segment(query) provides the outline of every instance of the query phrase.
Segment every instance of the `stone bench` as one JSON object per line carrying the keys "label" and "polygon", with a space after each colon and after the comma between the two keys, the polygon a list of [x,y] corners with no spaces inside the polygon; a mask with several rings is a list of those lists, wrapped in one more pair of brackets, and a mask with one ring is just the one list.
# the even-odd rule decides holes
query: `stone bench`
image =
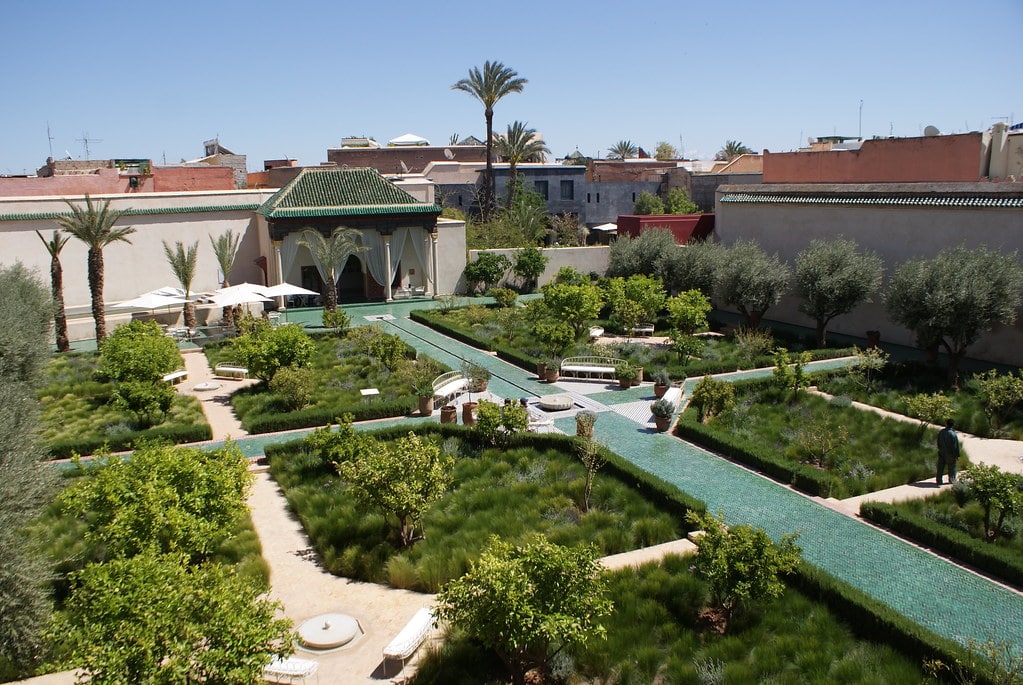
{"label": "stone bench", "polygon": [[221,377],[240,378],[246,378],[248,374],[248,369],[235,362],[223,362],[217,364],[214,369],[214,374]]}
{"label": "stone bench", "polygon": [[176,384],[187,378],[188,374],[188,371],[184,369],[180,369],[162,376],[162,381],[171,384]]}
{"label": "stone bench", "polygon": [[467,388],[468,384],[468,379],[459,371],[452,371],[443,374],[433,381],[433,397],[442,403],[446,402]]}
{"label": "stone bench", "polygon": [[581,356],[579,357],[569,357],[563,360],[559,372],[561,376],[591,378],[596,376],[613,379],[617,368],[627,362],[623,360],[614,358],[590,356]]}
{"label": "stone bench", "polygon": [[393,639],[384,648],[382,654],[384,662],[384,673],[386,677],[386,664],[387,660],[401,661],[403,669],[406,662],[420,646],[429,634],[433,626],[434,618],[430,608],[421,608]]}

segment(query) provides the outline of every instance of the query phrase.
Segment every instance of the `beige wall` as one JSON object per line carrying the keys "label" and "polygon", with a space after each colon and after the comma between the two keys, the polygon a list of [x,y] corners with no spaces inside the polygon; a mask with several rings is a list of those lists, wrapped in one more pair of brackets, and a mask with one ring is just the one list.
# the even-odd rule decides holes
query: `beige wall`
{"label": "beige wall", "polygon": [[[549,259],[544,272],[538,280],[538,287],[552,280],[560,269],[565,266],[570,266],[585,274],[595,272],[601,275],[606,274],[609,258],[610,248],[606,246],[593,246],[589,247],[567,247],[547,248],[543,249],[543,255]],[[505,255],[514,264],[519,250],[515,249],[482,250]],[[517,277],[510,271],[506,278],[500,284],[505,285],[516,282]],[[470,262],[476,260],[480,250],[470,250],[469,255]],[[464,279],[460,284],[460,292],[464,292],[465,286]]]}
{"label": "beige wall", "polygon": [[[931,258],[945,247],[963,245],[971,248],[981,245],[1007,252],[1023,249],[1023,209],[976,207],[971,208],[885,205],[835,205],[801,202],[745,203],[721,202],[722,195],[731,192],[756,193],[828,193],[871,198],[880,202],[896,195],[919,198],[958,195],[991,197],[1023,197],[1023,184],[922,184],[881,184],[866,186],[724,186],[718,191],[716,211],[716,236],[725,245],[740,239],[755,239],[768,253],[776,253],[793,267],[797,254],[812,240],[841,236],[855,240],[863,248],[875,251],[884,259],[886,278],[898,264],[913,258]],[[873,302],[833,321],[828,330],[863,337],[866,330],[878,329],[885,341],[915,346],[914,334],[887,318],[880,295],[876,295]],[[1003,363],[1023,365],[1023,322],[1018,314],[1015,325],[998,327],[969,348],[969,356]],[[766,318],[812,326],[814,321],[798,311],[799,298],[791,292],[766,313]]]}

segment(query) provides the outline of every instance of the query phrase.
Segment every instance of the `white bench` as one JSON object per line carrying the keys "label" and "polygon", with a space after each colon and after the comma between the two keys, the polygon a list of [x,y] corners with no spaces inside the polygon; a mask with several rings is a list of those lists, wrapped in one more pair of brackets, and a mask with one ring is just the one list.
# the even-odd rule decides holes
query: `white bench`
{"label": "white bench", "polygon": [[268,682],[275,683],[294,683],[296,678],[306,679],[305,678],[316,673],[318,669],[318,662],[292,657],[282,658],[276,657],[264,668],[263,679]]}
{"label": "white bench", "polygon": [[468,379],[459,371],[452,371],[443,374],[433,381],[433,397],[443,403],[447,401],[464,390],[468,385]]}
{"label": "white bench", "polygon": [[235,362],[223,362],[217,364],[214,369],[215,376],[237,378],[246,378],[248,374],[248,369]]}
{"label": "white bench", "polygon": [[403,670],[407,660],[414,654],[429,634],[434,625],[434,617],[431,608],[421,608],[383,650],[384,673],[386,677],[386,662],[390,660],[401,661]]}
{"label": "white bench", "polygon": [[661,399],[665,400],[671,403],[673,407],[677,408],[682,397],[683,391],[682,386],[672,386],[664,394]]}
{"label": "white bench", "polygon": [[654,332],[654,324],[650,323],[640,323],[632,328],[633,335],[638,335],[652,336]]}
{"label": "white bench", "polygon": [[176,384],[187,378],[188,374],[187,370],[183,369],[180,369],[162,376],[162,381],[167,383]]}
{"label": "white bench", "polygon": [[613,378],[618,367],[625,364],[624,360],[606,357],[586,356],[570,357],[564,359],[560,367],[560,375],[590,378],[595,376]]}

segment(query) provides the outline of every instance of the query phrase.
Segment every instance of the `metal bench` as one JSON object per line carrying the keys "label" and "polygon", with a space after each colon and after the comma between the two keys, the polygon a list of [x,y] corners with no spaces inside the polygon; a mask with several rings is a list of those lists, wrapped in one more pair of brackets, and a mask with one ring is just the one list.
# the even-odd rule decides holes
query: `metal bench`
{"label": "metal bench", "polygon": [[560,375],[588,378],[597,377],[605,377],[613,379],[617,368],[626,363],[624,360],[606,357],[589,356],[565,357],[560,367]]}
{"label": "metal bench", "polygon": [[412,656],[429,634],[433,626],[434,618],[430,608],[421,608],[383,650],[382,654],[384,662],[384,673],[386,677],[386,662],[390,660],[401,661],[403,670],[407,660]]}
{"label": "metal bench", "polygon": [[188,371],[184,369],[180,369],[162,376],[162,381],[173,384],[179,383],[188,376]]}
{"label": "metal bench", "polygon": [[217,364],[214,369],[214,374],[221,377],[240,378],[246,378],[248,374],[248,369],[235,362],[223,362]]}
{"label": "metal bench", "polygon": [[655,328],[653,323],[640,323],[632,328],[632,334],[638,336],[652,336]]}
{"label": "metal bench", "polygon": [[446,402],[464,390],[468,385],[468,379],[459,371],[452,371],[443,374],[433,381],[433,397],[442,403]]}

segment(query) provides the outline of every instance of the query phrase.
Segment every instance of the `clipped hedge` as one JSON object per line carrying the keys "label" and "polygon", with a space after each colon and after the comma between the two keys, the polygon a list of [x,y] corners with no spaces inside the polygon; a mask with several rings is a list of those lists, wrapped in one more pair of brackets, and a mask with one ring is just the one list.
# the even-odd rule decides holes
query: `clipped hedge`
{"label": "clipped hedge", "polygon": [[860,513],[863,517],[881,526],[921,544],[932,548],[1023,589],[1023,562],[1018,553],[979,540],[965,533],[892,505],[876,502],[866,502],[861,505]]}
{"label": "clipped hedge", "polygon": [[47,448],[54,459],[70,458],[74,454],[85,456],[94,454],[96,450],[104,448],[114,452],[132,449],[138,442],[146,440],[164,440],[176,444],[206,441],[212,439],[212,431],[208,423],[175,427],[156,427],[141,431],[134,431],[98,438],[61,440],[50,443]]}
{"label": "clipped hedge", "polygon": [[447,336],[474,347],[488,351],[493,351],[491,344],[476,337],[470,329],[455,325],[432,310],[414,310],[409,313],[412,320],[427,326]]}
{"label": "clipped hedge", "polygon": [[355,421],[360,421],[405,416],[416,410],[418,406],[418,398],[407,396],[387,402],[375,402],[306,409],[288,413],[264,414],[248,417],[243,420],[243,427],[251,434],[260,434],[304,428],[320,427],[335,422],[342,414],[352,414]]}

